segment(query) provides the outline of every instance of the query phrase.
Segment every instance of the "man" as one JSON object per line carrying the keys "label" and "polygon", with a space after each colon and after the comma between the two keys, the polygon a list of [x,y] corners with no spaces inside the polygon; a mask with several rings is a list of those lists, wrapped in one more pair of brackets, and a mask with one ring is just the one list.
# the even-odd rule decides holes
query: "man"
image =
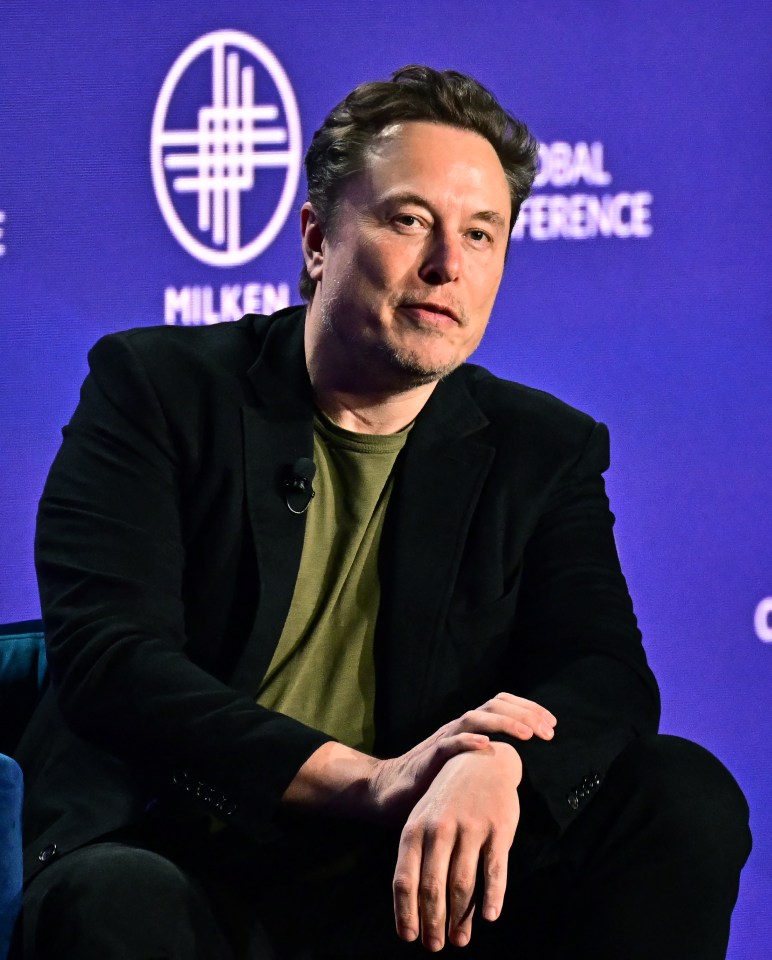
{"label": "man", "polygon": [[501,279],[511,228],[535,174],[536,143],[474,80],[455,73],[410,66],[383,83],[361,85],[330,113],[307,153],[309,198],[301,210],[306,308],[204,329],[146,329],[105,337],[90,354],[91,370],[40,503],[37,558],[53,685],[20,750],[28,782],[25,953],[31,957],[398,957],[451,944],[486,957],[709,958],[725,956],[729,920],[749,842],[746,804],[728,772],[702,748],[656,735],[658,699],[619,567],[601,473],[609,465],[606,428],[545,394],[501,380],[465,362],[483,335]]}

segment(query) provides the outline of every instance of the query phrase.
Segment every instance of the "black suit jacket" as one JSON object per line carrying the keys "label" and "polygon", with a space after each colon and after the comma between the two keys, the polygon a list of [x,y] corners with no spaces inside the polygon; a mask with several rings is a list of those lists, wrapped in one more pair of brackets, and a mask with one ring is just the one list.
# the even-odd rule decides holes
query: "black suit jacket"
{"label": "black suit jacket", "polygon": [[[305,518],[288,511],[281,483],[299,456],[312,456],[312,397],[303,355],[303,309],[206,328],[145,328],[104,337],[89,354],[91,370],[41,499],[35,548],[53,684],[18,751],[27,777],[27,873],[39,870],[41,850],[63,852],[133,821],[169,787],[257,838],[275,835],[274,818],[281,796],[301,765],[329,737],[253,703],[288,612],[302,549]],[[557,833],[571,822],[626,742],[656,729],[659,703],[618,561],[601,473],[609,465],[606,427],[544,393],[499,379],[468,363],[439,383],[415,424],[398,464],[379,557],[383,593],[376,634],[376,755],[397,755],[450,719],[503,689],[533,698],[559,717],[555,740],[516,743],[524,760],[524,808]]]}

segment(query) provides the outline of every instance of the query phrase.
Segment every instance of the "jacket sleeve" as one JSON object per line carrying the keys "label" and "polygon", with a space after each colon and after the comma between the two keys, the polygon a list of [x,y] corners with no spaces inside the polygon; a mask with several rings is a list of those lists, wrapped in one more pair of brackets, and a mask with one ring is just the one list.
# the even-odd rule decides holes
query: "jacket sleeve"
{"label": "jacket sleeve", "polygon": [[183,790],[256,835],[260,833],[301,764],[329,737],[285,716],[263,709],[190,660],[182,594],[186,563],[182,470],[176,424],[169,417],[130,337],[115,334],[100,341],[89,355],[90,372],[50,473],[39,507],[36,540],[36,561],[52,679],[64,720],[79,736],[144,773],[178,783]]}
{"label": "jacket sleeve", "polygon": [[516,626],[517,692],[549,708],[558,719],[554,740],[546,742],[536,738],[514,744],[523,758],[525,805],[545,815],[550,833],[564,829],[596,791],[612,761],[634,737],[656,733],[659,717],[659,692],[646,660],[627,587],[620,566],[613,534],[614,518],[609,508],[602,475],[609,465],[608,432],[604,424],[594,424],[579,456],[555,480],[524,553]]}

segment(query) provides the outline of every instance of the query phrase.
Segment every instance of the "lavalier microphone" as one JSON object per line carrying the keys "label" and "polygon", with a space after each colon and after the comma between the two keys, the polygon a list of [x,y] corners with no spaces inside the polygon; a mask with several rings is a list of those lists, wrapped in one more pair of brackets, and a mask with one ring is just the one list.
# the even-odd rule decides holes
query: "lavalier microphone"
{"label": "lavalier microphone", "polygon": [[305,513],[315,493],[312,487],[312,481],[316,472],[316,466],[310,458],[300,457],[287,472],[287,476],[283,483],[286,504],[291,513],[299,515]]}

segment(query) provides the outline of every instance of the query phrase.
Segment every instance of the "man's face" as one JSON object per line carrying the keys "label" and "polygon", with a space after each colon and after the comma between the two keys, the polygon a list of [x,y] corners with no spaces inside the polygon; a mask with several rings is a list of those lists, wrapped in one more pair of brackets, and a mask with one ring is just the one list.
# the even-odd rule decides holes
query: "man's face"
{"label": "man's face", "polygon": [[322,340],[333,347],[332,355],[344,356],[365,387],[405,388],[439,379],[460,365],[476,348],[488,322],[503,271],[511,207],[510,195],[503,168],[491,144],[479,134],[429,122],[408,122],[387,128],[367,150],[364,169],[345,186],[315,261],[308,268],[318,285],[309,312],[309,322],[318,324]]}

